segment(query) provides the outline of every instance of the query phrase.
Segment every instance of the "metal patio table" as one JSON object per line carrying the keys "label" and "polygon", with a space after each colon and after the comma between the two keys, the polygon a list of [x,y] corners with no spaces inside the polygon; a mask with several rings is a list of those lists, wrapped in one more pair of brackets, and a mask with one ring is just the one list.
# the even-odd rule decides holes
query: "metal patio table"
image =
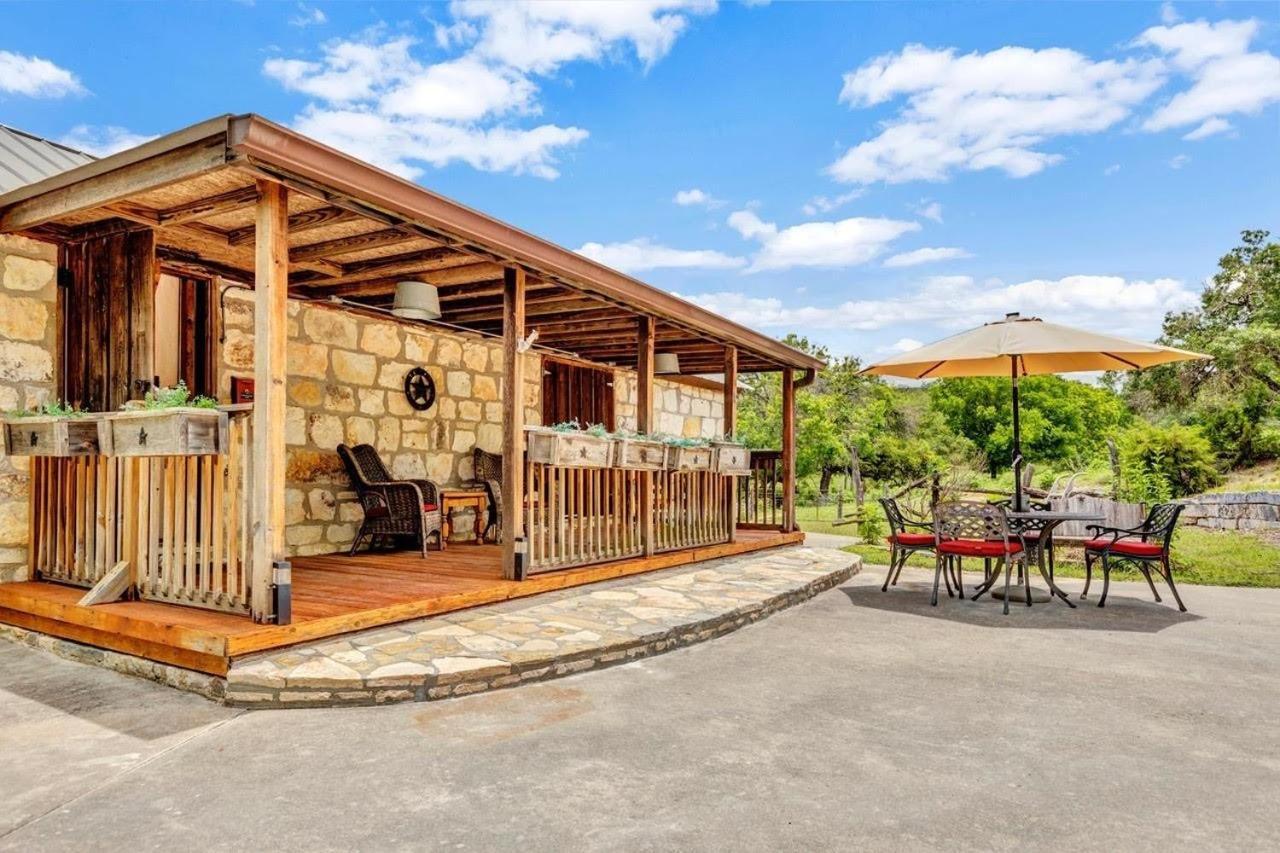
{"label": "metal patio table", "polygon": [[[1057,586],[1046,567],[1046,552],[1052,541],[1053,530],[1060,524],[1073,521],[1086,522],[1100,522],[1106,520],[1100,514],[1051,510],[1007,511],[1011,531],[1020,538],[1027,556],[1027,562],[1022,583],[1009,587],[1009,602],[1026,601],[1026,586],[1030,585],[1029,562],[1034,559],[1042,577],[1049,586],[1048,592],[1031,587],[1031,598],[1033,602],[1046,603],[1056,596],[1070,607],[1075,608],[1066,593]],[[993,598],[1004,599],[1003,585],[996,585],[997,572],[979,588],[979,592],[990,590]],[[1039,536],[1022,538],[1020,534],[1038,532]]]}

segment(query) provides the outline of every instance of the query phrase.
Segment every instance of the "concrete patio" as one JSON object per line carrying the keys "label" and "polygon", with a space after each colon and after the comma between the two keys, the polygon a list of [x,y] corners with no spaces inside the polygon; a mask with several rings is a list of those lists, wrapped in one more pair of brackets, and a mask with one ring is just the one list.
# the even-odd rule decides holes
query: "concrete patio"
{"label": "concrete patio", "polygon": [[1115,583],[1108,608],[1019,607],[1003,618],[996,602],[927,604],[927,573],[907,570],[898,589],[880,593],[883,570],[868,566],[859,576],[807,603],[710,643],[602,671],[448,702],[334,710],[245,711],[12,644],[0,644],[0,746],[7,772],[0,777],[0,849],[242,848],[330,850],[451,848],[543,850],[626,849],[1276,849],[1280,832],[1272,813],[1280,790],[1280,737],[1273,716],[1280,699],[1280,590],[1186,587],[1189,615],[1149,601],[1145,585]]}

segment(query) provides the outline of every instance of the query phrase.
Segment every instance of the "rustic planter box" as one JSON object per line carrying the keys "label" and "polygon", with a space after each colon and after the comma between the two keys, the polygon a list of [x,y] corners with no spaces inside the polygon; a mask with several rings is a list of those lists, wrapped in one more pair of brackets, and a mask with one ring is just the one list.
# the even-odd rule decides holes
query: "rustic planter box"
{"label": "rustic planter box", "polygon": [[692,447],[666,446],[666,469],[677,471],[703,471],[711,469],[712,461],[712,447]]}
{"label": "rustic planter box", "polygon": [[612,440],[580,432],[560,432],[535,427],[526,429],[527,456],[530,462],[566,467],[608,468],[612,458]]}
{"label": "rustic planter box", "polygon": [[713,457],[712,469],[718,473],[730,475],[746,475],[750,473],[750,451],[744,446],[735,443],[723,442],[712,442]]}
{"label": "rustic planter box", "polygon": [[4,421],[4,445],[6,454],[12,456],[44,456],[65,457],[95,455],[100,453],[98,425],[100,418],[95,416],[86,416],[73,418],[53,416],[34,416],[19,418],[9,418]]}
{"label": "rustic planter box", "polygon": [[666,446],[659,441],[655,441],[632,438],[618,438],[613,440],[613,466],[618,468],[644,470],[662,470],[666,463]]}
{"label": "rustic planter box", "polygon": [[104,438],[101,442],[105,452],[119,456],[147,457],[151,456],[219,454],[227,450],[228,418],[226,413],[214,409],[192,408],[170,408],[119,412],[103,418],[101,422]]}

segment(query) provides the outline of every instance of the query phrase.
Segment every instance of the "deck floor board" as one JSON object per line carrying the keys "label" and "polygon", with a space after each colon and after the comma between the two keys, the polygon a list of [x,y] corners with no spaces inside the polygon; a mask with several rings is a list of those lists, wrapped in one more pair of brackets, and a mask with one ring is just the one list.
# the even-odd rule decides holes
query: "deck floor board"
{"label": "deck floor board", "polygon": [[384,552],[295,558],[293,562],[292,625],[257,625],[246,617],[202,609],[144,601],[79,607],[85,590],[47,582],[0,583],[0,621],[110,648],[113,636],[122,638],[117,650],[204,671],[223,670],[231,657],[382,625],[708,559],[801,541],[802,534],[739,530],[737,543],[541,574],[524,581],[507,581],[501,575],[501,549],[495,545],[453,545],[445,551],[430,551],[425,560],[416,552]]}

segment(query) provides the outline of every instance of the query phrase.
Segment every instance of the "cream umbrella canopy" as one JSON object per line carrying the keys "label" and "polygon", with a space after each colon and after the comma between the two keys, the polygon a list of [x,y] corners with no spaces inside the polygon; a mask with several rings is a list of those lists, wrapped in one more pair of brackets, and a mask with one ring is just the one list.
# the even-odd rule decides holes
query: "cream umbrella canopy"
{"label": "cream umbrella canopy", "polygon": [[1020,428],[1018,383],[1021,376],[1088,371],[1140,369],[1166,363],[1211,358],[1203,354],[1081,330],[1011,313],[1005,318],[910,351],[865,368],[861,373],[917,379],[1008,375],[1012,379],[1014,496],[1014,509],[1022,508]]}

